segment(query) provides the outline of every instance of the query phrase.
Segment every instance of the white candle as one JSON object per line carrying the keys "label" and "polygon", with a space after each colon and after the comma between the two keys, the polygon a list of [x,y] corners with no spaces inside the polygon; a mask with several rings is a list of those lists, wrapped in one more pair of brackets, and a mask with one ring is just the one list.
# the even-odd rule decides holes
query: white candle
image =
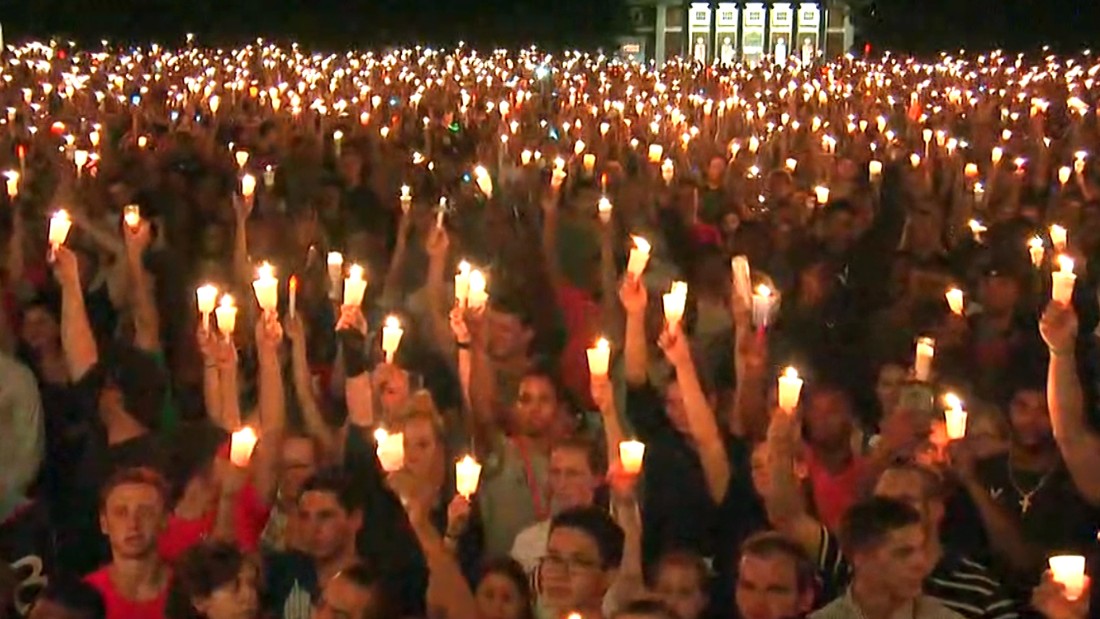
{"label": "white candle", "polygon": [[456,492],[468,500],[477,490],[481,473],[482,467],[475,459],[468,455],[456,462],[455,468],[456,478]]}
{"label": "white candle", "polygon": [[197,304],[199,313],[205,318],[209,316],[214,310],[217,302],[218,290],[216,287],[210,284],[206,284],[197,288],[196,293]]}
{"label": "white candle", "polygon": [[408,213],[411,208],[412,199],[410,186],[404,185],[401,187],[400,202],[401,208],[403,213]]}
{"label": "white candle", "polygon": [[686,308],[687,286],[685,282],[676,281],[672,283],[670,292],[663,295],[663,305],[666,322],[670,331],[681,322]]}
{"label": "white candle", "polygon": [[395,315],[386,316],[382,332],[382,349],[385,355],[386,363],[393,363],[393,359],[403,336],[403,330],[399,320]]}
{"label": "white candle", "polygon": [[935,352],[935,342],[933,338],[927,337],[922,337],[917,339],[916,348],[916,354],[914,366],[914,372],[916,380],[923,382],[928,382],[931,374],[931,370]]}
{"label": "white candle", "polygon": [[521,165],[526,166],[530,164],[532,159],[532,151],[528,150],[522,150],[520,157]]}
{"label": "white candle", "polygon": [[239,169],[243,169],[247,163],[250,157],[248,151],[243,150],[239,150],[235,152],[235,159]]}
{"label": "white candle", "polygon": [[254,176],[250,174],[244,174],[241,178],[240,185],[242,197],[249,199],[254,195],[256,187],[256,180]]}
{"label": "white candle", "polygon": [[627,268],[627,272],[632,278],[637,279],[641,276],[645,269],[650,257],[651,246],[650,243],[640,236],[632,236],[634,242],[634,246],[630,251]]}
{"label": "white candle", "polygon": [[487,282],[483,273],[479,270],[470,271],[469,280],[469,290],[467,302],[469,308],[477,310],[486,307],[489,297],[487,291]]}
{"label": "white candle", "polygon": [[919,154],[914,153],[910,155],[910,163],[913,168],[918,168],[921,163],[921,158]]}
{"label": "white candle", "polygon": [[454,277],[454,289],[456,305],[461,308],[467,305],[470,287],[470,279],[471,265],[464,260],[459,263],[457,272]]}
{"label": "white candle", "polygon": [[658,163],[661,161],[663,154],[663,146],[656,144],[651,144],[648,148],[648,161],[651,163]]}
{"label": "white candle", "polygon": [[964,168],[964,173],[965,177],[969,179],[973,179],[977,177],[979,173],[979,169],[976,163],[967,163]]}
{"label": "white candle", "polygon": [[804,381],[800,378],[796,369],[788,366],[778,380],[778,403],[781,410],[790,413],[796,410],[799,400]]}
{"label": "white candle", "polygon": [[1028,245],[1030,257],[1033,264],[1036,268],[1041,266],[1044,256],[1045,249],[1044,247],[1043,240],[1037,236],[1031,239]]}
{"label": "white candle", "polygon": [[230,459],[233,465],[242,468],[247,467],[250,461],[251,456],[258,441],[257,433],[248,425],[243,428],[231,434],[231,440]]}
{"label": "white candle", "polygon": [[967,419],[967,412],[964,410],[962,402],[955,394],[949,393],[944,396],[946,407],[944,412],[947,437],[951,440],[959,440],[964,438],[966,433]]}
{"label": "white candle", "polygon": [[788,158],[785,162],[786,167],[788,171],[792,172],[792,173],[796,171],[798,163],[796,159],[792,158]]}
{"label": "white candle", "polygon": [[377,444],[376,453],[384,471],[391,473],[402,469],[404,465],[404,441],[403,433],[390,433],[380,428],[373,433]]}
{"label": "white candle", "polygon": [[954,287],[946,291],[945,295],[951,311],[958,316],[962,316],[964,309],[964,294],[962,290]]}
{"label": "white candle", "polygon": [[15,171],[8,171],[6,174],[6,186],[7,194],[10,200],[14,200],[18,196],[19,190],[20,174]]}
{"label": "white candle", "polygon": [[596,155],[591,153],[586,153],[582,159],[583,168],[585,172],[589,176],[593,174],[597,160]]}
{"label": "white candle", "polygon": [[55,212],[51,218],[49,224],[48,237],[50,246],[55,249],[65,243],[72,225],[72,221],[67,211],[62,209]]}
{"label": "white candle", "polygon": [[447,197],[441,197],[436,210],[436,220],[435,224],[437,229],[443,229],[443,223],[447,210]]}
{"label": "white candle", "polygon": [[1085,557],[1078,555],[1061,555],[1048,558],[1053,580],[1063,586],[1065,590],[1065,596],[1069,601],[1074,601],[1081,597],[1085,583]]}
{"label": "white candle", "polygon": [[635,440],[619,442],[619,455],[624,473],[635,475],[641,471],[645,452],[645,444]]}
{"label": "white candle", "polygon": [[139,225],[141,221],[140,207],[135,204],[129,204],[124,207],[123,212],[123,219],[125,224],[132,229],[136,229]]}
{"label": "white candle", "polygon": [[1050,225],[1049,231],[1053,247],[1056,252],[1064,252],[1066,247],[1068,238],[1068,232],[1066,228],[1057,224]]}
{"label": "white candle", "polygon": [[492,198],[493,190],[493,184],[488,172],[483,166],[477,166],[474,171],[475,179],[477,186],[487,198]]}
{"label": "white candle", "polygon": [[89,153],[84,150],[76,150],[73,154],[73,159],[76,169],[78,178],[82,175],[83,169],[87,164],[89,157]]}
{"label": "white candle", "polygon": [[1058,257],[1060,267],[1059,271],[1052,272],[1052,297],[1054,301],[1068,306],[1071,303],[1076,277],[1074,273],[1074,261],[1067,256],[1062,255]]}
{"label": "white candle", "polygon": [[605,224],[610,222],[613,205],[606,196],[605,197],[601,197],[598,203],[598,215],[601,222]]}
{"label": "white candle", "polygon": [[998,165],[1003,158],[1004,151],[1002,147],[998,146],[992,148],[991,155],[991,161],[994,166]]}
{"label": "white candle", "polygon": [[274,167],[270,165],[267,165],[264,170],[262,174],[265,187],[269,190],[274,187],[275,181],[276,179]]}
{"label": "white candle", "polygon": [[607,339],[601,337],[596,343],[594,347],[587,349],[587,358],[590,375],[594,377],[607,377],[609,373],[610,355],[611,352],[609,343]]}
{"label": "white candle", "polygon": [[364,277],[364,269],[360,265],[354,264],[349,267],[348,276],[344,281],[344,286],[343,305],[350,307],[358,307],[362,304],[367,284]]}
{"label": "white candle", "polygon": [[339,299],[340,284],[343,272],[343,255],[339,252],[328,252],[327,257],[327,272],[330,284],[330,298],[334,300]]}
{"label": "white candle", "polygon": [[675,165],[671,159],[665,159],[661,167],[662,178],[666,184],[671,184],[672,181],[675,175]]}
{"label": "white candle", "polygon": [[1072,173],[1072,168],[1068,166],[1064,166],[1059,169],[1058,174],[1058,178],[1059,182],[1062,186],[1066,185],[1069,181],[1071,177]]}
{"label": "white candle", "polygon": [[828,203],[830,195],[830,189],[825,186],[817,186],[815,189],[815,194],[817,201],[819,205],[824,205]]}
{"label": "white candle", "polygon": [[215,311],[215,316],[219,331],[228,339],[232,337],[235,329],[237,315],[238,311],[234,303],[233,297],[226,293],[222,298],[218,306]]}
{"label": "white candle", "polygon": [[752,297],[752,312],[753,324],[760,328],[765,328],[769,325],[772,303],[772,290],[767,286],[762,284],[757,287],[755,292]]}
{"label": "white candle", "polygon": [[289,298],[288,311],[289,309],[289,315],[292,319],[296,317],[296,309],[298,285],[298,279],[297,275],[293,275],[289,280],[288,286]]}
{"label": "white candle", "polygon": [[868,165],[870,180],[873,182],[877,182],[881,177],[883,170],[883,163],[878,160],[871,160]]}
{"label": "white candle", "polygon": [[253,287],[257,301],[262,311],[266,313],[277,311],[278,299],[278,281],[274,274],[274,270],[271,264],[265,261],[258,269],[257,274],[257,279],[253,281]]}

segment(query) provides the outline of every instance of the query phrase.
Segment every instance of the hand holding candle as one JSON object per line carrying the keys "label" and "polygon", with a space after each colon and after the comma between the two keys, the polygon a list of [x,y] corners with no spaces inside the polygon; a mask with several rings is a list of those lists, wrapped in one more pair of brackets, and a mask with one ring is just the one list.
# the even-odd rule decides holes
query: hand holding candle
{"label": "hand holding candle", "polygon": [[803,380],[800,377],[796,369],[792,367],[788,367],[778,379],[778,404],[780,409],[788,413],[792,413],[797,409],[803,384]]}
{"label": "hand holding candle", "polygon": [[394,314],[386,317],[382,332],[382,348],[385,355],[386,363],[393,364],[394,357],[403,336],[403,330],[399,320]]}
{"label": "hand holding candle", "polygon": [[235,330],[236,320],[238,310],[235,305],[233,297],[228,294],[224,294],[218,306],[215,311],[215,316],[219,330],[226,339],[231,339]]}
{"label": "hand holding candle", "polygon": [[253,198],[256,187],[256,178],[250,174],[244,174],[241,178],[240,184],[241,194],[245,200],[249,200]]}
{"label": "hand holding candle", "polygon": [[123,212],[123,220],[126,226],[132,230],[136,230],[140,224],[141,220],[140,207],[136,204],[129,204],[124,207]]}
{"label": "hand holding candle", "polygon": [[1049,557],[1049,565],[1053,580],[1063,586],[1066,599],[1070,601],[1075,601],[1081,597],[1085,587],[1085,557],[1078,555],[1061,555]]}
{"label": "hand holding candle", "polygon": [[248,466],[253,452],[258,440],[256,433],[249,425],[231,434],[230,459],[233,465],[240,468],[244,468]]}
{"label": "hand holding candle", "polygon": [[357,264],[353,264],[349,269],[347,278],[344,281],[344,285],[343,306],[360,307],[364,299],[367,283],[364,277],[364,268]]}
{"label": "hand holding candle", "polygon": [[493,194],[493,184],[488,172],[483,166],[477,166],[474,171],[475,180],[478,187],[486,197],[486,198],[491,199]]}
{"label": "hand holding candle", "polygon": [[64,244],[69,234],[72,225],[72,221],[67,211],[62,209],[55,212],[51,218],[49,224],[48,237],[51,248],[54,249]]}
{"label": "hand holding candle", "polygon": [[637,236],[631,236],[634,242],[634,246],[630,251],[627,268],[628,274],[635,280],[640,278],[645,269],[650,257],[651,245],[644,238]]}
{"label": "hand holding candle", "polygon": [[258,269],[257,279],[253,281],[253,286],[256,298],[261,310],[265,313],[272,313],[277,311],[278,301],[278,281],[274,274],[274,269],[266,260]]}
{"label": "hand holding candle", "polygon": [[214,285],[206,284],[196,289],[197,306],[202,320],[202,325],[204,330],[207,328],[209,317],[214,311],[217,302],[218,290]]}
{"label": "hand holding candle", "polygon": [[645,444],[635,440],[621,441],[618,446],[619,452],[619,456],[623,471],[628,474],[635,475],[639,474],[642,468],[645,450]]}
{"label": "hand holding candle", "polygon": [[928,337],[922,337],[917,339],[916,348],[916,353],[914,365],[914,374],[917,381],[928,382],[931,376],[932,363],[934,358],[935,350],[935,339]]}
{"label": "hand holding candle", "polygon": [[1063,305],[1069,305],[1072,300],[1076,277],[1074,273],[1074,261],[1069,257],[1061,254],[1058,258],[1060,270],[1052,273],[1052,299],[1057,302]]}
{"label": "hand holding candle", "polygon": [[772,308],[773,298],[772,290],[766,285],[762,284],[757,287],[755,292],[752,296],[752,310],[753,324],[757,327],[763,329],[769,325]]}
{"label": "hand holding candle", "polygon": [[661,167],[661,172],[662,178],[667,185],[671,185],[673,179],[675,175],[675,165],[671,159],[665,159]]}
{"label": "hand holding candle", "polygon": [[599,377],[607,377],[609,373],[610,355],[610,345],[607,339],[601,337],[596,343],[594,347],[587,349],[587,357],[590,375],[594,378]]}
{"label": "hand holding candle", "polygon": [[9,200],[14,201],[18,196],[19,192],[20,174],[15,171],[9,171],[5,174],[6,178],[6,189]]}
{"label": "hand holding candle", "polygon": [[685,312],[687,295],[687,284],[684,282],[677,281],[672,283],[670,292],[663,295],[663,305],[667,328],[671,333],[681,322]]}
{"label": "hand holding candle", "polygon": [[467,303],[468,307],[473,310],[481,310],[486,308],[489,298],[487,291],[487,282],[483,273],[479,270],[470,271],[469,280],[469,289]]}
{"label": "hand holding candle", "polygon": [[456,462],[455,476],[456,484],[456,491],[468,501],[477,490],[480,478],[482,467],[475,459],[468,455]]}
{"label": "hand holding candle", "polygon": [[963,316],[964,308],[964,295],[963,290],[953,287],[946,291],[945,296],[952,313],[958,316]]}
{"label": "hand holding candle", "polygon": [[459,263],[457,272],[454,277],[454,290],[456,306],[462,308],[467,306],[470,288],[471,264],[464,260]]}

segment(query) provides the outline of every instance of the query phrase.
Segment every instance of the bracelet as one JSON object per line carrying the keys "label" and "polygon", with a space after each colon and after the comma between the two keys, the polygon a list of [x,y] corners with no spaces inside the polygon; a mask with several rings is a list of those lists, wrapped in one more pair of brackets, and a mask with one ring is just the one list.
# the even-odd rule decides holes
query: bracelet
{"label": "bracelet", "polygon": [[456,341],[456,347],[460,350],[469,350],[471,346],[471,342],[467,341],[466,342]]}

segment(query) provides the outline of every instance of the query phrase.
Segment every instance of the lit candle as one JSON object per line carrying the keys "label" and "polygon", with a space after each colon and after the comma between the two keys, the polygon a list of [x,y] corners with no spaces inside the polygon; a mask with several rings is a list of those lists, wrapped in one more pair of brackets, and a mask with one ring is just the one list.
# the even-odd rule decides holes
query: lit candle
{"label": "lit candle", "polygon": [[339,299],[340,284],[343,272],[343,255],[339,252],[328,252],[327,257],[327,272],[330,284],[330,298],[335,301]]}
{"label": "lit candle", "polygon": [[1067,244],[1068,232],[1066,228],[1058,224],[1050,225],[1050,236],[1054,250],[1057,252],[1064,252]]}
{"label": "lit candle", "polygon": [[270,165],[267,165],[264,170],[262,175],[265,187],[269,190],[273,188],[276,180],[275,171],[274,167]]}
{"label": "lit candle", "polygon": [[403,433],[390,433],[380,428],[373,433],[377,445],[376,452],[379,460],[385,472],[390,473],[395,472],[403,468],[404,464],[404,440]]}
{"label": "lit candle", "polygon": [[238,310],[234,303],[234,299],[228,294],[223,295],[219,304],[215,311],[215,317],[219,331],[228,339],[232,338],[235,328]]}
{"label": "lit candle", "polygon": [[873,182],[880,180],[883,170],[883,163],[878,160],[871,160],[868,165],[870,180]]}
{"label": "lit candle", "polygon": [[611,352],[609,343],[607,339],[601,337],[596,343],[594,347],[586,349],[589,370],[591,377],[607,377],[609,373],[610,355]]}
{"label": "lit candle", "polygon": [[487,291],[487,282],[483,273],[479,270],[470,271],[469,280],[469,292],[467,302],[470,309],[478,310],[486,307],[489,297]]}
{"label": "lit candle", "polygon": [[628,474],[637,475],[641,470],[644,458],[645,450],[645,444],[635,440],[619,442],[619,456],[623,471]]}
{"label": "lit candle", "polygon": [[457,272],[454,277],[454,290],[456,305],[461,308],[466,306],[469,294],[470,286],[470,277],[471,265],[464,260],[459,263]]}
{"label": "lit candle", "polygon": [[796,171],[798,163],[797,159],[791,158],[786,158],[785,165],[788,171],[792,172],[792,173]]}
{"label": "lit candle", "polygon": [[636,279],[640,278],[645,269],[650,257],[651,246],[650,243],[640,236],[632,236],[634,242],[634,246],[630,251],[627,268],[627,272],[632,278]]}
{"label": "lit candle", "polygon": [[1068,306],[1071,303],[1076,277],[1074,273],[1074,261],[1069,257],[1061,254],[1058,258],[1060,269],[1059,271],[1052,272],[1052,297],[1054,301]]}
{"label": "lit candle", "polygon": [[253,197],[256,187],[256,180],[254,176],[250,174],[244,174],[241,178],[240,185],[242,198],[249,199]]}
{"label": "lit candle", "polygon": [[947,437],[951,440],[959,440],[964,438],[966,433],[967,419],[967,413],[964,409],[961,399],[956,395],[952,393],[947,393],[944,398],[946,406],[945,411],[945,421]]}
{"label": "lit candle", "polygon": [[918,168],[921,163],[921,158],[919,154],[914,153],[910,155],[910,163],[913,168]]}
{"label": "lit candle", "polygon": [[973,179],[977,177],[979,173],[979,169],[976,163],[967,163],[964,169],[964,173],[965,177],[969,179]]}
{"label": "lit candle", "polygon": [[664,312],[669,331],[671,331],[681,322],[686,308],[687,286],[685,282],[676,281],[672,283],[670,292],[663,295],[663,304]]}
{"label": "lit candle", "polygon": [[962,290],[958,288],[952,287],[946,291],[945,295],[950,309],[955,315],[962,316],[964,309],[964,294]]}
{"label": "lit candle", "polygon": [[339,158],[341,156],[342,148],[342,141],[344,134],[342,130],[335,130],[332,136],[333,138],[334,152],[335,156]]}
{"label": "lit candle", "polygon": [[815,193],[816,199],[819,205],[824,205],[828,203],[830,195],[830,189],[825,186],[817,186],[815,189]]}
{"label": "lit candle", "polygon": [[382,349],[385,355],[386,363],[392,364],[396,352],[403,336],[403,330],[399,320],[395,315],[386,316],[382,332]]}
{"label": "lit candle", "polygon": [[289,302],[288,306],[290,319],[296,318],[296,304],[298,288],[298,279],[297,275],[293,275],[289,280],[288,288],[289,290]]}
{"label": "lit candle", "polygon": [[922,337],[917,339],[916,346],[916,355],[914,365],[914,372],[916,380],[927,383],[931,375],[931,370],[935,352],[935,339],[928,337]]}
{"label": "lit candle", "polygon": [[528,150],[522,150],[520,157],[521,165],[526,166],[530,164],[532,159],[532,151]]}
{"label": "lit candle", "polygon": [[605,196],[600,198],[598,205],[598,215],[601,222],[605,224],[610,222],[613,206],[609,199]]}
{"label": "lit candle", "polygon": [[597,161],[596,155],[591,153],[585,153],[582,159],[583,168],[586,174],[590,176],[594,173],[595,166]]}
{"label": "lit candle", "polygon": [[56,249],[65,243],[72,225],[72,221],[67,211],[63,209],[55,212],[51,218],[49,224],[48,237],[51,248]]}
{"label": "lit candle", "polygon": [[780,409],[786,412],[791,413],[796,410],[799,400],[804,381],[800,378],[796,369],[788,366],[778,380],[778,402]]}
{"label": "lit candle", "polygon": [[752,312],[753,324],[760,328],[764,328],[768,326],[770,319],[772,300],[772,291],[768,286],[761,284],[756,289],[752,297]]}
{"label": "lit candle", "polygon": [[19,191],[20,174],[15,171],[8,171],[6,174],[6,186],[7,194],[10,200],[14,201],[18,195]]}
{"label": "lit candle", "polygon": [[1037,268],[1041,266],[1044,256],[1045,250],[1043,240],[1038,236],[1034,236],[1029,242],[1028,246],[1031,260],[1034,266]]}
{"label": "lit candle", "polygon": [[141,221],[140,207],[136,204],[129,204],[124,207],[123,212],[123,222],[131,229],[137,229]]}
{"label": "lit candle", "polygon": [[610,124],[606,122],[602,122],[599,127],[599,130],[602,137],[606,136],[610,129]]}
{"label": "lit candle", "polygon": [[401,187],[400,202],[401,208],[403,213],[408,213],[411,208],[412,198],[411,193],[411,189],[408,185],[404,185]]}
{"label": "lit candle", "polygon": [[468,455],[456,462],[455,468],[456,478],[456,491],[467,500],[477,491],[481,473],[482,467],[475,459]]}
{"label": "lit candle", "polygon": [[581,155],[586,149],[586,143],[582,140],[578,140],[574,145],[574,151],[575,155]]}
{"label": "lit candle", "polygon": [[364,268],[357,264],[353,264],[349,269],[347,278],[344,281],[344,286],[343,305],[349,307],[357,307],[361,306],[365,293],[367,283],[364,277]]}
{"label": "lit candle", "polygon": [[258,269],[257,274],[257,279],[253,281],[253,286],[256,298],[261,310],[267,313],[276,311],[278,302],[278,281],[274,274],[274,270],[271,264],[265,261]]}
{"label": "lit candle", "polygon": [[1083,594],[1085,583],[1085,557],[1078,555],[1061,555],[1048,558],[1053,580],[1063,586],[1065,590],[1065,597],[1071,601],[1076,601]]}
{"label": "lit candle", "polygon": [[249,159],[250,155],[248,151],[244,150],[239,150],[235,152],[235,159],[239,169],[243,170]]}
{"label": "lit candle", "polygon": [[258,440],[256,432],[248,425],[243,428],[231,434],[231,440],[230,459],[233,465],[240,468],[244,468],[248,466],[253,452]]}
{"label": "lit candle", "polygon": [[661,171],[662,177],[666,184],[671,184],[675,174],[675,165],[671,159],[665,159],[661,167]]}
{"label": "lit candle", "polygon": [[1072,167],[1064,166],[1059,168],[1058,175],[1058,179],[1060,184],[1064,187],[1069,181],[1071,177],[1072,173]]}
{"label": "lit candle", "polygon": [[992,148],[991,155],[991,160],[993,165],[997,166],[1003,158],[1004,152],[1002,147],[998,146]]}
{"label": "lit candle", "polygon": [[656,144],[651,144],[648,148],[648,161],[651,163],[660,163],[663,156],[663,146]]}
{"label": "lit candle", "polygon": [[493,184],[488,172],[483,166],[477,166],[474,171],[475,181],[478,187],[487,198],[492,198],[493,190]]}
{"label": "lit candle", "polygon": [[87,164],[89,157],[89,153],[84,150],[76,150],[73,154],[73,159],[78,178],[82,176],[83,169]]}
{"label": "lit candle", "polygon": [[148,137],[143,135],[143,136],[138,137],[137,142],[137,146],[141,149],[145,149],[148,144]]}

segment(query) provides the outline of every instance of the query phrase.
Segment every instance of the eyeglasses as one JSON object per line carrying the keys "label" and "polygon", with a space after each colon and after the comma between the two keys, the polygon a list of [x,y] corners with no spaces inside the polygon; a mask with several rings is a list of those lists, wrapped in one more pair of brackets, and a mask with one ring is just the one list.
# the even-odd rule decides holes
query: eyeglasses
{"label": "eyeglasses", "polygon": [[588,559],[575,557],[569,558],[563,557],[556,555],[546,555],[540,559],[540,567],[544,570],[552,570],[563,571],[570,574],[577,573],[597,571],[601,569],[600,563]]}

